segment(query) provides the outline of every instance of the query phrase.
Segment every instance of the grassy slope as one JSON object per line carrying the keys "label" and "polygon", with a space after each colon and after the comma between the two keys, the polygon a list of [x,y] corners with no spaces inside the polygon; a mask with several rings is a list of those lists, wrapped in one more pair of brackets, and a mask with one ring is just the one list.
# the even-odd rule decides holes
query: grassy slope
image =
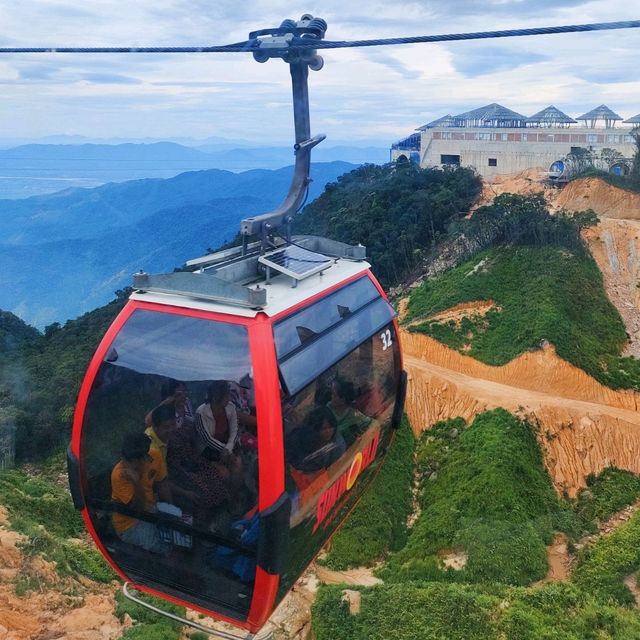
{"label": "grassy slope", "polygon": [[[478,415],[470,429],[461,430],[454,420],[440,423],[431,429],[418,448],[418,463],[424,472],[420,494],[421,514],[411,531],[407,544],[380,573],[386,581],[435,580],[470,582],[499,582],[523,585],[544,577],[547,570],[545,545],[551,542],[554,521],[558,520],[560,506],[546,470],[532,428],[503,410],[498,410]],[[450,550],[463,551],[468,554],[467,564],[462,571],[443,571],[437,553]]]}
{"label": "grassy slope", "polygon": [[[570,506],[557,499],[541,462],[540,453],[531,428],[502,410],[483,413],[467,430],[459,419],[440,423],[424,435],[417,449],[418,472],[421,476],[421,515],[412,529],[406,547],[392,556],[381,573],[386,580],[383,586],[362,589],[361,613],[351,616],[340,586],[322,588],[313,609],[313,626],[317,640],[413,639],[580,640],[628,640],[640,638],[640,616],[628,608],[633,598],[623,583],[624,577],[640,569],[640,514],[582,555],[572,583],[526,586],[546,572],[545,545],[554,529],[564,529],[575,538],[594,525],[596,517],[603,518],[639,497],[638,479],[611,468],[592,481],[588,493]],[[438,550],[466,550],[469,562],[461,572],[443,571],[437,560]]]}
{"label": "grassy slope", "polygon": [[413,468],[413,455],[415,440],[406,417],[399,428],[397,436],[388,453],[383,466],[374,481],[347,520],[332,539],[330,551],[322,562],[334,570],[342,570],[352,567],[370,565],[382,559],[390,551],[397,550],[403,546],[406,540],[406,520],[412,506],[411,491]]}
{"label": "grassy slope", "polygon": [[68,538],[80,538],[84,533],[84,527],[80,515],[73,507],[66,487],[60,485],[56,480],[61,471],[61,465],[56,465],[39,472],[38,477],[16,470],[0,473],[0,504],[8,511],[10,524],[13,529],[25,535],[27,539],[23,547],[24,552],[28,554],[41,554],[45,559],[55,562],[58,573],[64,576],[73,576],[82,575],[98,582],[108,583],[115,578],[115,574],[92,545],[71,542]]}
{"label": "grassy slope", "polygon": [[452,323],[425,322],[411,329],[431,335],[458,350],[466,345],[469,355],[489,364],[501,365],[529,349],[537,348],[544,339],[554,344],[559,355],[610,386],[640,389],[640,362],[631,358],[621,358],[620,353],[627,338],[624,325],[617,311],[606,297],[600,272],[592,258],[585,253],[550,247],[518,247],[488,250],[433,281],[427,281],[411,294],[407,321],[430,315],[459,303],[480,300],[493,300],[501,310],[492,310],[484,318],[464,320],[458,328]]}

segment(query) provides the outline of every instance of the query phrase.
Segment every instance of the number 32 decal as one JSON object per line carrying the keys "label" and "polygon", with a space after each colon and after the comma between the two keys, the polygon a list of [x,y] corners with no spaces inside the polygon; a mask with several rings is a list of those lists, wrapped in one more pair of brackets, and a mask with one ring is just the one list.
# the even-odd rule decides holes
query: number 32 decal
{"label": "number 32 decal", "polygon": [[392,346],[392,335],[390,329],[386,329],[385,331],[380,334],[380,336],[382,343],[382,347],[383,351],[385,351]]}

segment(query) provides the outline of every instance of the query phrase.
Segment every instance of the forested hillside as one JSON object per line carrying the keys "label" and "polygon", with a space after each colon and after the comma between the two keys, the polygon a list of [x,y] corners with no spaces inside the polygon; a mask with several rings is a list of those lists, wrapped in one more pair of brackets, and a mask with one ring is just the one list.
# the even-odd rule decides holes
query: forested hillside
{"label": "forested hillside", "polygon": [[367,254],[383,286],[394,286],[400,283],[421,263],[464,217],[481,190],[481,180],[471,170],[464,168],[449,170],[421,170],[412,164],[404,166],[382,166],[366,165],[340,177],[336,183],[329,184],[319,198],[308,206],[295,222],[295,232],[325,236],[351,244],[363,243],[367,248]]}

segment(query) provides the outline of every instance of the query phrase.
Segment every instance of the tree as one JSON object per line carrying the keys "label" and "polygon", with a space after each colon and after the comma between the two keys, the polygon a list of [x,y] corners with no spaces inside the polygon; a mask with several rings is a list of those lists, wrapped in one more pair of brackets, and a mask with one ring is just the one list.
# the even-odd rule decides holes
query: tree
{"label": "tree", "polygon": [[636,148],[633,159],[632,166],[628,179],[631,186],[635,189],[640,189],[640,127],[635,127],[632,132]]}

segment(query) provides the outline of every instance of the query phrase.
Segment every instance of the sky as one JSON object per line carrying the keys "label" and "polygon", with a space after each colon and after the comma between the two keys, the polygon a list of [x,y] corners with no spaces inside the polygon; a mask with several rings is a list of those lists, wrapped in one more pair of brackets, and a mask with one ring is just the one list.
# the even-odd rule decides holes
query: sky
{"label": "sky", "polygon": [[[326,133],[330,142],[385,146],[435,118],[497,102],[527,116],[553,104],[574,118],[603,103],[625,118],[640,114],[640,77],[637,72],[637,53],[640,49],[640,28],[608,32],[554,35],[484,41],[323,51],[324,69],[309,74],[312,133]],[[136,54],[0,54],[0,140],[32,140],[61,134],[110,139],[160,139],[225,137],[267,144],[289,144],[293,137],[290,82],[287,65],[276,59],[260,65],[248,54]],[[0,0],[0,47],[109,46],[203,46],[243,41],[252,30],[278,26],[282,20],[310,13],[328,21],[327,39],[344,40],[450,33],[640,19],[640,9],[628,0],[480,0],[421,1],[373,0],[358,3],[346,0],[289,0],[90,0]]]}

